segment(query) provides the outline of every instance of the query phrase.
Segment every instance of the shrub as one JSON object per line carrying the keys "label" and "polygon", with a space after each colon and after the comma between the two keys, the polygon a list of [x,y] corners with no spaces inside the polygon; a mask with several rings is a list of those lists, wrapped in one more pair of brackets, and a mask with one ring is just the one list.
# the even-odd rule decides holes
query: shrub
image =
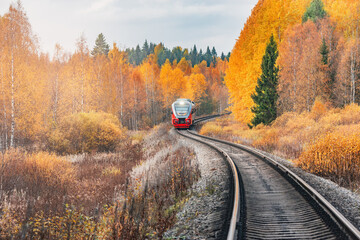
{"label": "shrub", "polygon": [[220,135],[222,132],[222,128],[215,123],[211,122],[212,123],[206,123],[201,129],[200,134],[213,136]]}
{"label": "shrub", "polygon": [[319,138],[315,143],[311,145],[302,153],[297,162],[297,165],[304,169],[316,174],[327,177],[340,184],[345,186],[356,187],[353,185],[360,181],[360,132],[347,136],[343,132],[328,133],[324,136]]}
{"label": "shrub", "polygon": [[310,114],[313,119],[317,120],[328,112],[327,106],[323,102],[320,98],[317,98],[315,101],[311,110],[311,114]]}
{"label": "shrub", "polygon": [[299,165],[305,169],[314,173],[330,178],[343,186],[350,187],[354,187],[356,184],[360,185],[359,168],[359,161],[357,152],[360,147],[359,141],[360,131],[360,106],[356,104],[352,104],[348,105],[343,108],[331,108],[327,103],[323,103],[321,99],[317,98],[310,112],[305,111],[301,113],[287,112],[278,117],[271,126],[264,126],[260,125],[251,129],[244,127],[239,123],[234,122],[231,117],[222,118],[220,123],[217,121],[211,122],[207,122],[201,130],[202,134],[213,136],[228,140],[245,144],[268,151],[285,158],[297,160]]}
{"label": "shrub", "polygon": [[[30,206],[25,207],[31,210],[42,209],[48,212],[51,208],[53,212],[62,211],[62,207],[63,201],[62,197],[68,190],[71,184],[74,180],[74,170],[71,163],[70,163],[63,158],[55,155],[44,152],[29,154],[18,149],[9,151],[2,155],[0,160],[1,168],[0,170],[2,190],[4,191],[3,197],[6,197],[10,201],[12,206],[28,205],[30,202],[37,203]],[[18,197],[19,193],[24,193],[26,199],[24,200]]]}
{"label": "shrub", "polygon": [[266,151],[272,151],[275,149],[279,139],[279,132],[277,129],[269,128],[271,129],[266,129],[262,135],[262,137],[255,141],[254,141],[253,145]]}
{"label": "shrub", "polygon": [[79,113],[66,117],[60,124],[57,129],[50,133],[48,139],[48,148],[61,154],[75,154],[85,152],[106,152],[113,151],[117,148],[119,144],[124,138],[125,132],[117,118],[111,114],[100,112],[91,112],[87,113]]}
{"label": "shrub", "polygon": [[[143,142],[139,140],[135,141],[128,140],[118,153],[83,154],[75,159],[70,157],[60,157],[43,152],[30,154],[18,149],[9,151],[0,157],[0,182],[2,187],[0,194],[0,239],[161,239],[164,232],[173,225],[177,212],[190,196],[188,190],[200,175],[194,153],[191,149],[178,144],[175,136],[168,135],[163,128],[158,128],[155,133],[145,137],[148,144],[151,148],[146,147],[146,151],[164,153],[153,157],[145,156]],[[141,162],[145,164],[150,162],[151,169],[138,165],[140,171],[136,178],[131,174],[133,167]]]}

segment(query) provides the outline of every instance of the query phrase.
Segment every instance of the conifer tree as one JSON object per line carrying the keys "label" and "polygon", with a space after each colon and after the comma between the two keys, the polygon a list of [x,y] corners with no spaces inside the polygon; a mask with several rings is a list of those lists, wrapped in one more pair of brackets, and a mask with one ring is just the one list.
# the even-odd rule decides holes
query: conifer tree
{"label": "conifer tree", "polygon": [[209,47],[208,45],[204,58],[206,59],[204,59],[207,63],[207,67],[209,67],[212,60],[212,55]]}
{"label": "conifer tree", "polygon": [[323,0],[313,0],[310,4],[303,16],[302,18],[302,22],[304,23],[310,19],[314,22],[315,22],[319,19],[321,19],[327,16],[327,14],[325,10],[324,9],[324,5],[322,1]]}
{"label": "conifer tree", "polygon": [[255,126],[261,123],[267,125],[276,119],[277,114],[277,110],[276,105],[278,97],[277,88],[279,75],[278,77],[279,68],[276,66],[276,62],[278,55],[277,45],[272,34],[268,44],[266,48],[265,54],[263,58],[261,67],[262,71],[260,78],[258,78],[257,85],[254,92],[251,96],[255,104],[256,105],[250,109],[255,115],[251,122],[252,125],[248,125],[251,127]]}
{"label": "conifer tree", "polygon": [[198,62],[201,63],[204,59],[204,55],[202,49],[200,49],[198,56]]}
{"label": "conifer tree", "polygon": [[215,66],[217,62],[217,53],[215,49],[215,47],[213,47],[211,53],[212,57],[212,61],[214,65]]}
{"label": "conifer tree", "polygon": [[221,60],[223,60],[223,62],[226,57],[222,51],[221,56]]}
{"label": "conifer tree", "polygon": [[211,53],[213,57],[217,57],[217,53],[215,47],[213,47]]}
{"label": "conifer tree", "polygon": [[228,61],[229,61],[231,54],[229,51],[226,57]]}
{"label": "conifer tree", "polygon": [[106,42],[104,35],[101,33],[100,33],[97,38],[95,42],[95,45],[91,53],[94,57],[95,56],[103,54],[107,56],[109,51],[109,46]]}
{"label": "conifer tree", "polygon": [[326,46],[326,42],[324,38],[323,39],[322,44],[320,48],[320,53],[322,56],[322,60],[321,60],[324,65],[327,65],[328,63],[328,58],[329,50],[327,44]]}
{"label": "conifer tree", "polygon": [[135,53],[135,57],[134,55],[135,60],[134,58],[135,64],[136,66],[140,65],[140,64],[142,61],[142,55],[141,50],[139,44],[136,46]]}
{"label": "conifer tree", "polygon": [[143,59],[144,59],[150,54],[150,50],[149,45],[146,39],[145,41],[142,48],[143,55]]}
{"label": "conifer tree", "polygon": [[192,63],[192,67],[193,66],[199,63],[198,58],[198,54],[197,49],[195,44],[194,46],[190,53],[190,59]]}

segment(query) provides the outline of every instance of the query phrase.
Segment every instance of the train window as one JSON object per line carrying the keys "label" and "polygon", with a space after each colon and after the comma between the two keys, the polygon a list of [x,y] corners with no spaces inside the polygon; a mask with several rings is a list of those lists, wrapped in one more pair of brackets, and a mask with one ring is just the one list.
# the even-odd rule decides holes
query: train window
{"label": "train window", "polygon": [[189,107],[179,106],[175,106],[175,110],[177,114],[177,115],[182,116],[188,115],[187,114],[189,110]]}

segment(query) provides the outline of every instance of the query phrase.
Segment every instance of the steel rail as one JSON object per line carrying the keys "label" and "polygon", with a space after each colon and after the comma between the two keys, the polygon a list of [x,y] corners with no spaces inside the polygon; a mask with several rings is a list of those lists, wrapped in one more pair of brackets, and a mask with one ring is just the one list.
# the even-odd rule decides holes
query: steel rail
{"label": "steel rail", "polygon": [[227,112],[220,114],[210,115],[202,117],[201,117],[194,119],[193,124],[195,124],[199,122],[207,120],[218,117],[231,114],[231,112]]}
{"label": "steel rail", "polygon": [[244,201],[240,201],[240,196],[244,196],[244,192],[242,184],[241,176],[239,175],[236,167],[233,161],[230,157],[225,151],[218,147],[205,141],[200,140],[185,134],[181,133],[181,131],[177,130],[178,133],[183,136],[204,144],[214,149],[221,154],[222,154],[227,161],[230,167],[233,174],[234,189],[233,190],[234,194],[233,201],[233,207],[230,221],[229,228],[227,235],[227,240],[232,240],[236,238],[237,234],[237,223],[239,222],[240,214],[241,216],[240,209],[240,204],[244,204]]}
{"label": "steel rail", "polygon": [[195,119],[194,118],[193,124],[195,124],[199,122],[207,120],[221,116],[220,114],[216,114],[218,115],[214,115],[202,117]]}
{"label": "steel rail", "polygon": [[[358,229],[354,226],[333,206],[320,194],[313,188],[293,172],[289,169],[283,165],[277,162],[273,159],[254,149],[240,144],[237,144],[223,140],[216,139],[211,137],[200,135],[188,130],[189,133],[195,136],[210,140],[221,143],[229,145],[247,152],[269,163],[276,169],[280,170],[284,174],[291,178],[298,186],[305,190],[308,194],[329,216],[350,238],[355,239],[360,239],[360,233]],[[211,143],[205,143],[209,145]]]}

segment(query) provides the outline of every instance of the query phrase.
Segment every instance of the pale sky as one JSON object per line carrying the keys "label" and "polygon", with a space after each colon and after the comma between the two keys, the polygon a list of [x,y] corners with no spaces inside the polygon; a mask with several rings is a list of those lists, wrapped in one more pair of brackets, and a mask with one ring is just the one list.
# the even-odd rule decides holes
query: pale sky
{"label": "pale sky", "polygon": [[[176,46],[191,49],[195,43],[198,49],[206,50],[206,46],[215,46],[219,56],[221,52],[227,53],[232,50],[236,40],[239,36],[244,24],[258,0],[134,0],[21,0],[27,14],[33,30],[39,39],[41,50],[52,54],[56,43],[58,43],[67,51],[74,52],[75,43],[83,33],[91,50],[98,34],[103,33],[110,47],[114,41],[122,49],[134,47],[138,44],[142,45],[145,40],[156,43],[163,42],[165,46],[171,49]],[[0,15],[6,13],[10,5],[15,0],[0,0]]]}

